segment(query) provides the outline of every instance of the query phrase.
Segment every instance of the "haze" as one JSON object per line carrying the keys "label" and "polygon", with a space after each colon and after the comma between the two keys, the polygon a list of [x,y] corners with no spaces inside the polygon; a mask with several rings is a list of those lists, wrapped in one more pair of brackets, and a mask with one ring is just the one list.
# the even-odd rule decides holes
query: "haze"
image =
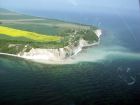
{"label": "haze", "polygon": [[128,10],[133,11],[139,9],[138,0],[0,0],[0,6],[1,8],[5,8],[15,10],[21,11],[23,10],[27,11],[28,10],[46,10],[69,11],[77,11],[88,12],[92,12],[97,10],[99,11],[106,10],[111,11],[111,9]]}

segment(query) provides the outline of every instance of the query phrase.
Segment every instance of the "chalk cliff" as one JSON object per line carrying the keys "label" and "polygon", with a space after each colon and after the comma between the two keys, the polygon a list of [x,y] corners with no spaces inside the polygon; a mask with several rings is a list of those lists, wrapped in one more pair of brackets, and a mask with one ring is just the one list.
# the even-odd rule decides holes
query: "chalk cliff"
{"label": "chalk cliff", "polygon": [[102,34],[101,29],[100,31],[99,29],[95,31],[95,33],[98,37],[98,41],[96,42],[91,43],[93,44],[89,44],[88,41],[85,40],[81,38],[78,40],[78,44],[76,46],[72,44],[64,47],[65,48],[51,49],[46,49],[36,48],[32,48],[29,52],[25,52],[24,50],[19,53],[18,54],[19,57],[21,57],[29,59],[41,60],[56,61],[63,60],[75,55],[77,55],[81,50],[82,52],[83,47],[93,46],[94,45],[98,45],[100,42],[100,35]]}

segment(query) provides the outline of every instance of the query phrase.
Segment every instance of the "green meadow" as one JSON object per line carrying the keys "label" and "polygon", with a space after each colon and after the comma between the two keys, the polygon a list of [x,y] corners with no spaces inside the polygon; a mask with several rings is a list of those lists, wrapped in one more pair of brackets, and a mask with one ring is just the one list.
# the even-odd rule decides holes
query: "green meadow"
{"label": "green meadow", "polygon": [[[72,44],[77,45],[80,38],[82,38],[90,42],[98,41],[98,38],[94,32],[97,28],[89,25],[86,25],[75,23],[66,22],[58,20],[52,19],[48,19],[30,16],[21,14],[14,12],[9,11],[4,9],[0,9],[0,52],[4,52],[17,53],[21,50],[27,45],[28,45],[28,49],[35,48],[58,48],[66,46],[72,43]],[[7,47],[12,44],[14,46],[12,47]],[[12,51],[10,50],[13,49]]]}

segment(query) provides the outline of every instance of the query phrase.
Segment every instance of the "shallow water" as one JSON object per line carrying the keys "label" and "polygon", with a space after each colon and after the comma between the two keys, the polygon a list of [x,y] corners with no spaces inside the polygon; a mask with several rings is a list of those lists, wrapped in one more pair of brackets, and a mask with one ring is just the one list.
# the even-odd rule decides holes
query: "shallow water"
{"label": "shallow water", "polygon": [[1,56],[0,59],[0,98],[0,103],[4,105],[5,104],[9,105],[9,103],[12,105],[18,104],[25,105],[39,105],[79,105],[87,105],[94,104],[99,105],[116,104],[122,104],[126,105],[131,103],[132,104],[138,102],[139,96],[139,92],[140,71],[139,73],[140,65],[139,67],[140,60],[134,60],[122,59],[106,61],[107,62],[93,63],[86,62],[76,64],[66,65],[49,65],[36,63],[24,60],[23,59],[4,56]]}

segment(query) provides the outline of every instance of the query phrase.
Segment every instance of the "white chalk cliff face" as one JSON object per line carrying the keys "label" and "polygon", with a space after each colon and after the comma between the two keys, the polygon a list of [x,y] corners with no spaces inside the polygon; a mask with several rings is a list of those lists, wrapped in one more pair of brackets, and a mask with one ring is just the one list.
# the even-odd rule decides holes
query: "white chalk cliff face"
{"label": "white chalk cliff face", "polygon": [[53,49],[47,49],[33,48],[28,52],[23,52],[23,51],[18,54],[19,57],[22,57],[28,59],[36,60],[40,60],[55,61],[64,60],[72,56],[77,55],[81,50],[82,52],[82,48],[85,47],[96,45],[100,43],[100,35],[102,34],[101,30],[96,30],[95,32],[99,39],[99,41],[92,44],[89,44],[86,40],[82,39],[79,40],[79,44],[77,46],[71,45],[69,45],[63,48]]}

